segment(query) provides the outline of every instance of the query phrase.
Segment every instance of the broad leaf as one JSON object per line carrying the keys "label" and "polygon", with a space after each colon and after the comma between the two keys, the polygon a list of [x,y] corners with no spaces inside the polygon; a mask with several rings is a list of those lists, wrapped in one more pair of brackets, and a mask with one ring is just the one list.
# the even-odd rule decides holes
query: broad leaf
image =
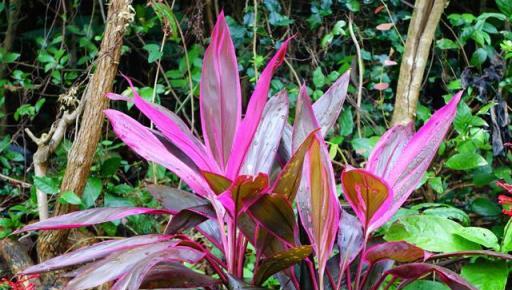
{"label": "broad leaf", "polygon": [[219,195],[226,191],[230,186],[232,183],[232,181],[221,175],[210,172],[203,171],[202,174],[212,191],[216,194]]}
{"label": "broad leaf", "polygon": [[470,263],[463,266],[461,272],[461,276],[469,282],[480,290],[505,290],[506,288],[507,281],[509,270],[506,262],[498,260],[492,261],[480,258],[475,261]]}
{"label": "broad leaf", "polygon": [[479,250],[480,246],[461,237],[456,234],[463,226],[451,220],[441,217],[426,215],[409,215],[401,217],[389,228],[384,237],[385,241],[406,241],[428,251],[437,252],[443,252],[447,253],[452,252],[470,250]]}
{"label": "broad leaf", "polygon": [[301,247],[296,247],[277,254],[271,257],[262,260],[260,264],[257,267],[253,279],[254,285],[260,285],[264,283],[269,277],[278,272],[286,269],[299,262],[307,257],[311,254],[312,250],[312,246],[299,246]]}
{"label": "broad leaf", "polygon": [[268,176],[261,173],[254,177],[242,175],[237,177],[230,187],[222,194],[217,197],[224,207],[233,217],[238,216],[241,212],[245,212],[263,193],[268,187]]}
{"label": "broad leaf", "polygon": [[74,212],[67,214],[51,218],[28,225],[17,231],[14,233],[26,232],[24,231],[41,230],[65,229],[82,227],[121,219],[128,216],[142,214],[169,214],[169,210],[147,208],[127,207],[120,207],[116,208],[97,208]]}
{"label": "broad leaf", "polygon": [[214,210],[211,205],[199,205],[201,206],[192,207],[182,210],[173,216],[167,227],[166,234],[174,234],[196,226],[200,224],[210,218],[214,219],[216,216]]}
{"label": "broad leaf", "polygon": [[392,191],[386,182],[378,177],[363,169],[348,169],[343,172],[341,177],[344,195],[365,228],[366,233],[370,233],[388,220],[382,218],[389,209],[393,198]]}
{"label": "broad leaf", "polygon": [[455,234],[465,239],[470,241],[481,245],[487,248],[491,248],[497,251],[499,250],[498,238],[493,232],[488,229],[484,228],[476,227],[463,227],[456,230]]}
{"label": "broad leaf", "polygon": [[215,159],[221,168],[225,168],[232,150],[232,146],[241,118],[241,92],[237,61],[228,26],[225,20],[223,12],[217,17],[217,22],[212,33],[211,42],[205,52],[200,83],[200,110],[202,130],[208,150]]}

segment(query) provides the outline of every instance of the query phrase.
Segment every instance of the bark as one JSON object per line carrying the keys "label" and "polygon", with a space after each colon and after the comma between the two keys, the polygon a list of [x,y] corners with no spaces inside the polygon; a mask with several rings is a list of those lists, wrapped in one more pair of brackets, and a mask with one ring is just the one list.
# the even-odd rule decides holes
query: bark
{"label": "bark", "polygon": [[427,64],[434,35],[442,14],[447,4],[447,0],[416,0],[414,9],[408,31],[404,54],[401,63],[400,71],[392,120],[393,125],[407,123],[414,120],[416,113],[416,109],[424,73]]}
{"label": "bark", "polygon": [[[18,242],[7,238],[0,241],[0,263],[6,265],[6,268],[13,276],[28,267],[33,265],[33,261],[29,256],[26,249]],[[21,283],[28,290],[31,284],[36,287],[33,289],[40,289],[41,285],[39,279],[35,278],[28,280],[21,278],[25,281]]]}
{"label": "bark", "polygon": [[[82,98],[84,109],[79,131],[68,155],[68,162],[61,186],[61,192],[71,191],[80,196],[82,193],[89,174],[99,139],[101,135],[104,118],[103,112],[108,106],[108,100],[105,96],[107,92],[111,91],[114,79],[116,75],[120,57],[123,37],[126,28],[133,19],[131,0],[111,0],[109,7],[106,26],[98,57],[95,64],[95,69]],[[65,250],[66,240],[69,234],[68,230],[41,232],[38,242],[37,248],[40,261],[44,261],[61,253]],[[65,204],[57,203],[53,216],[65,214],[74,209]]]}
{"label": "bark", "polygon": [[[4,52],[9,52],[13,45],[15,39],[16,29],[19,21],[20,11],[21,13],[22,0],[10,0],[7,6],[8,11],[7,28],[2,44],[2,48]],[[4,135],[7,125],[7,116],[0,118],[0,136]],[[3,115],[7,114],[6,103],[6,99],[4,99],[4,103],[0,103],[0,115]],[[0,65],[0,80],[4,77],[6,65]]]}

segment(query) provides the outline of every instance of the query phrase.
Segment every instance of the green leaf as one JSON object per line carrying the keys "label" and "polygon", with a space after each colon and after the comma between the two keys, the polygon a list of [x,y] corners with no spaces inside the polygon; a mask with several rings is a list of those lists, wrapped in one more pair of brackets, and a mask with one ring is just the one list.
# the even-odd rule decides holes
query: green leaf
{"label": "green leaf", "polygon": [[100,194],[102,190],[102,183],[101,179],[94,177],[90,177],[87,181],[87,182],[84,189],[83,196],[83,203],[85,208],[89,208],[94,206],[96,201]]}
{"label": "green leaf", "polygon": [[463,225],[469,225],[470,221],[469,215],[464,212],[464,211],[454,207],[446,205],[443,205],[439,204],[440,206],[438,207],[430,208],[423,211],[424,214],[433,215],[450,219],[454,220],[462,224]]}
{"label": "green leaf", "polygon": [[301,261],[312,253],[312,246],[307,245],[289,249],[283,252],[277,254],[269,258],[264,259],[257,268],[253,280],[255,285],[261,285],[265,281],[272,275],[278,272],[288,268],[297,263]]}
{"label": "green leaf", "polygon": [[354,120],[351,109],[347,107],[345,107],[341,114],[339,124],[340,122],[340,128],[339,135],[344,136],[348,136],[348,135],[352,134],[354,127]]}
{"label": "green leaf", "polygon": [[109,177],[114,175],[119,168],[122,160],[119,156],[115,156],[108,159],[103,162],[101,166],[101,175],[105,177]]}
{"label": "green leaf", "polygon": [[147,51],[148,53],[148,62],[151,63],[152,63],[161,58],[163,54],[160,50],[160,47],[156,44],[147,44],[143,46],[143,49]]}
{"label": "green leaf", "polygon": [[507,253],[511,251],[512,251],[512,219],[509,219],[505,227],[504,231],[503,238],[501,246],[501,252]]}
{"label": "green leaf", "polygon": [[325,76],[322,71],[320,67],[318,67],[314,70],[313,75],[313,82],[316,88],[322,88],[325,84],[325,80],[326,80]]}
{"label": "green leaf", "polygon": [[57,181],[47,176],[43,176],[39,177],[40,176],[34,176],[34,184],[36,188],[47,194],[54,194],[58,192],[59,192],[59,185]]}
{"label": "green leaf", "polygon": [[346,5],[346,6],[349,10],[353,12],[357,12],[360,11],[360,4],[359,0],[347,0]]}
{"label": "green leaf", "polygon": [[440,282],[428,280],[416,280],[402,289],[407,290],[450,290],[450,288],[444,284]]}
{"label": "green leaf", "polygon": [[464,227],[466,228],[461,228],[456,231],[455,234],[470,241],[481,245],[487,248],[491,248],[495,250],[499,250],[498,239],[496,235],[491,231],[485,228],[477,227]]}
{"label": "green leaf", "polygon": [[461,276],[478,289],[481,290],[505,290],[506,288],[508,273],[508,268],[506,262],[501,260],[491,261],[481,258],[476,261],[466,265],[462,266]]}
{"label": "green leaf", "polygon": [[512,2],[509,0],[496,0],[496,3],[500,11],[507,16],[507,17],[512,18]]}
{"label": "green leaf", "polygon": [[436,46],[441,49],[445,50],[450,49],[458,49],[459,47],[455,42],[451,40],[446,38],[442,38],[442,39],[436,41]]}
{"label": "green leaf", "polygon": [[482,216],[486,216],[490,217],[497,216],[501,214],[501,207],[496,203],[486,198],[480,197],[482,198],[477,198],[472,201],[471,205],[471,209],[476,213]]}
{"label": "green leaf", "polygon": [[385,241],[397,241],[404,240],[426,250],[436,252],[449,252],[480,249],[479,245],[455,235],[463,226],[451,220],[440,217],[428,215],[410,215],[401,217],[389,228],[384,237]]}
{"label": "green leaf", "polygon": [[433,177],[428,180],[428,183],[433,190],[438,193],[441,194],[444,192],[444,188],[442,178],[440,177]]}
{"label": "green leaf", "polygon": [[482,48],[478,48],[473,54],[471,58],[471,64],[475,66],[481,66],[481,64],[483,64],[487,58],[487,52],[486,50]]}
{"label": "green leaf", "polygon": [[463,153],[459,153],[452,156],[447,160],[445,165],[450,169],[461,170],[469,170],[477,167],[484,166],[488,164],[486,160],[480,155],[476,153],[465,152]]}
{"label": "green leaf", "polygon": [[61,193],[59,197],[59,202],[64,203],[70,204],[77,205],[81,204],[81,200],[79,196],[77,196],[74,192],[70,191],[66,191],[62,193]]}

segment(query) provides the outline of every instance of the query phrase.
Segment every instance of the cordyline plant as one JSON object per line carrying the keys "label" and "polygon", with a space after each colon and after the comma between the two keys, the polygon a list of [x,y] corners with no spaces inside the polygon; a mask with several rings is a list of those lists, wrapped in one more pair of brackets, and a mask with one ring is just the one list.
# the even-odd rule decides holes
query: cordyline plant
{"label": "cordyline plant", "polygon": [[[66,214],[26,226],[20,231],[74,228],[121,219],[135,214],[163,214],[172,216],[163,234],[144,235],[106,241],[59,256],[24,270],[23,275],[45,272],[85,263],[89,263],[69,273],[71,279],[65,289],[86,289],[114,280],[113,289],[166,288],[216,288],[222,285],[238,289],[260,287],[274,273],[284,289],[378,289],[388,276],[394,281],[400,278],[402,287],[431,273],[455,289],[473,289],[467,282],[448,269],[424,262],[438,257],[410,244],[403,242],[380,243],[367,247],[373,232],[392,217],[418,185],[433,158],[453,119],[462,93],[456,94],[449,103],[434,114],[418,132],[414,133],[412,124],[395,126],[384,134],[373,151],[364,169],[348,168],[340,175],[343,194],[355,213],[356,217],[343,210],[339,203],[334,172],[323,137],[337,120],[347,92],[349,72],[343,74],[320,99],[312,104],[303,85],[300,90],[293,127],[288,122],[288,95],[282,91],[267,101],[272,75],[284,59],[288,41],[284,42],[262,73],[242,117],[242,101],[236,58],[228,27],[221,12],[204,56],[200,87],[200,114],[204,143],[173,113],[140,97],[131,83],[133,99],[110,93],[109,98],[132,102],[156,127],[158,131],[144,126],[125,114],[114,110],[105,111],[117,136],[146,160],[161,164],[179,176],[190,188],[191,192],[159,185],[149,185],[148,189],[162,205],[163,209],[141,208],[98,208]],[[249,242],[256,250],[255,272],[250,282],[244,281],[243,272]],[[216,274],[215,279],[192,270],[183,263],[194,265],[204,260]],[[209,240],[210,244],[197,242],[182,232],[193,227]],[[389,260],[403,264],[390,269]],[[212,254],[212,247],[219,248],[221,255]]]}

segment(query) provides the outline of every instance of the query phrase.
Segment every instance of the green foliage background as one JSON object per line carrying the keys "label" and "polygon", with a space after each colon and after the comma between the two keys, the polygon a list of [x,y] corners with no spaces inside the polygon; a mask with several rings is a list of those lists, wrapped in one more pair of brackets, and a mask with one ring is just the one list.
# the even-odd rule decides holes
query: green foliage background
{"label": "green foliage background", "polygon": [[[348,98],[334,131],[327,137],[331,156],[339,173],[345,164],[360,165],[389,124],[393,110],[394,96],[411,10],[409,1],[344,0],[291,1],[287,0],[236,1],[172,1],[172,11],[139,0],[134,2],[135,18],[126,35],[119,70],[133,79],[142,97],[162,104],[176,112],[197,129],[199,83],[202,58],[216,13],[224,9],[236,47],[244,100],[249,96],[257,76],[277,46],[287,37],[294,36],[286,61],[272,82],[272,93],[287,89],[293,107],[300,83],[305,82],[313,99],[318,98],[338,76],[350,68],[357,72],[355,47],[349,35],[348,16],[353,15],[355,33],[361,45],[364,64],[363,102],[360,110],[361,124],[356,123],[355,92],[358,78],[353,76]],[[491,108],[503,99],[509,112],[512,90],[512,70],[508,65],[512,57],[512,2],[505,0],[450,1],[437,30],[422,88],[416,123],[419,127],[448,97],[471,81],[464,101],[460,104],[454,126],[422,184],[398,216],[415,214],[381,230],[387,240],[404,239],[434,250],[488,248],[505,251],[512,249],[512,231],[504,231],[507,220],[496,201],[500,190],[494,183],[500,179],[512,184],[511,152],[493,152],[493,129]],[[148,165],[116,139],[106,126],[85,191],[81,198],[72,192],[58,193],[74,131],[69,129],[67,137],[52,157],[48,177],[32,178],[31,154],[37,149],[23,129],[28,128],[37,135],[48,131],[63,105],[58,98],[72,86],[77,86],[79,99],[96,56],[104,27],[106,8],[100,5],[101,1],[46,1],[24,0],[13,47],[9,52],[0,48],[0,106],[0,119],[6,120],[0,130],[0,174],[27,183],[28,188],[4,178],[0,178],[0,238],[5,237],[15,229],[37,218],[36,187],[48,194],[51,208],[58,202],[75,204],[81,207],[141,205],[153,207],[159,206],[143,188],[145,181],[181,185],[175,176],[161,168]],[[130,217],[128,223],[108,223],[96,228],[98,235],[128,235],[161,231],[165,221],[145,216]],[[461,273],[477,286],[498,271],[473,275],[478,265],[490,262],[479,258],[464,267]],[[0,5],[0,31],[6,31],[9,1],[1,0]],[[417,240],[417,228],[434,229],[438,222],[441,231],[432,232],[431,240]],[[118,76],[114,92],[130,95],[126,82]],[[147,123],[145,119],[129,106],[118,108]],[[508,273],[506,264],[491,265],[505,271],[505,284]],[[505,139],[511,127],[504,126],[501,133]],[[490,233],[475,230],[470,225],[486,228]],[[454,221],[454,227],[446,227],[446,218]],[[425,284],[426,289],[443,288]],[[463,242],[452,235],[465,237]],[[393,23],[384,29],[379,25]],[[446,234],[444,245],[439,241]],[[112,106],[125,106],[116,102]]]}

